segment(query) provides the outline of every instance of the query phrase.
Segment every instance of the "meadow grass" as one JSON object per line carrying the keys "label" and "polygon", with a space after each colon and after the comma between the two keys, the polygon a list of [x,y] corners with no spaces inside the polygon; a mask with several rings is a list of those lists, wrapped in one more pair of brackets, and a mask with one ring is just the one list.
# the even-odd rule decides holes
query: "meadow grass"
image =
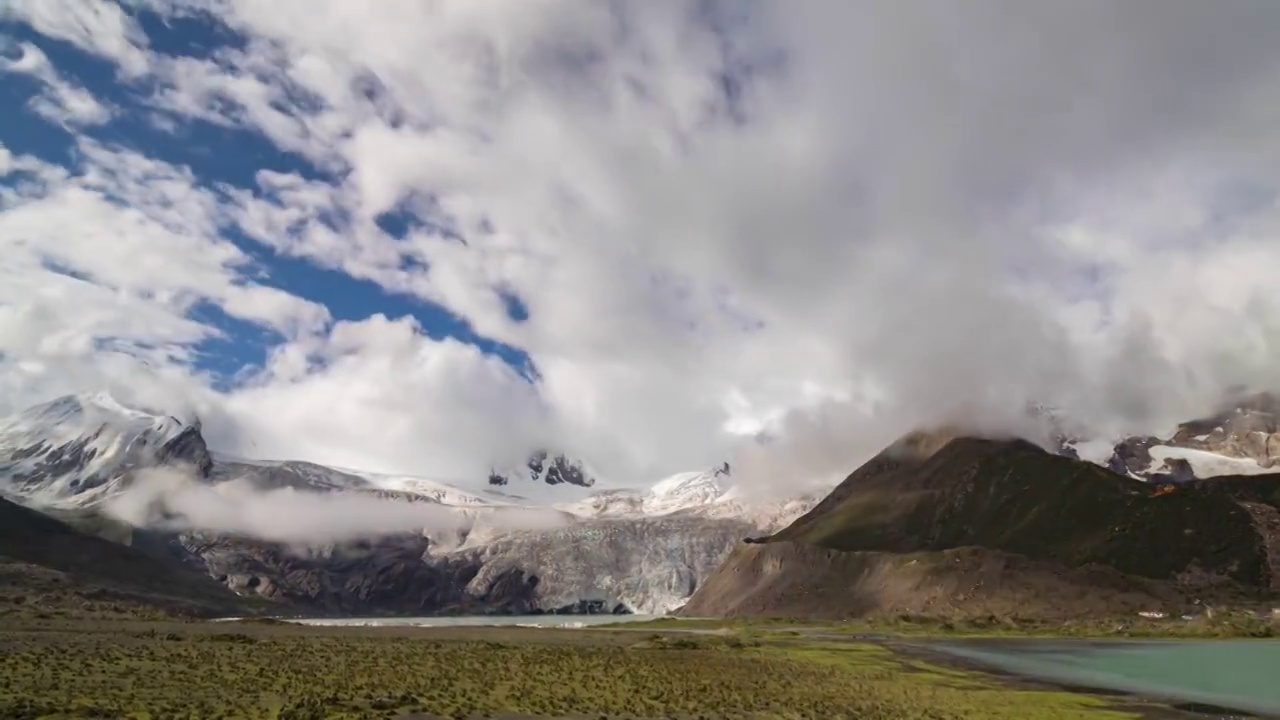
{"label": "meadow grass", "polygon": [[736,633],[723,636],[513,628],[320,628],[264,623],[196,623],[194,622],[28,620],[0,630],[0,717],[9,718],[364,718],[431,717],[665,718],[719,718],[1004,719],[1136,718],[1092,696],[1012,687],[988,675],[923,663],[876,644]]}

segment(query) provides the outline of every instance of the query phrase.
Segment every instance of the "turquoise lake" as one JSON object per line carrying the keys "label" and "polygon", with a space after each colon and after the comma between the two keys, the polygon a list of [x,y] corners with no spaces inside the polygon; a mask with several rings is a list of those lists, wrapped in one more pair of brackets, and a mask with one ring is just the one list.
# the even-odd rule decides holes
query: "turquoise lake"
{"label": "turquoise lake", "polygon": [[1129,693],[1183,703],[1199,703],[1264,715],[1280,716],[1280,640],[1106,641],[1025,640],[939,642],[930,647],[1003,671],[1047,681]]}

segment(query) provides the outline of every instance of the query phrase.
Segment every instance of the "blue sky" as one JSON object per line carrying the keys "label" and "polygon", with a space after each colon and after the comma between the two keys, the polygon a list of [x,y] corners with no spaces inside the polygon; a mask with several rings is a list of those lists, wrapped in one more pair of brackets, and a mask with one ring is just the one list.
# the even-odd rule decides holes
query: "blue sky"
{"label": "blue sky", "polygon": [[630,479],[719,464],[759,428],[780,439],[756,466],[844,474],[860,454],[938,417],[987,415],[999,426],[1034,397],[1105,427],[1193,415],[1225,386],[1277,384],[1280,317],[1275,98],[1280,96],[1280,4],[1085,3],[1031,5],[1011,16],[1000,2],[953,3],[623,2],[472,0],[366,3],[349,0],[39,0],[1,4],[0,144],[0,411],[65,393],[107,388],[161,405],[195,404],[223,449],[398,472],[486,473],[494,458],[557,446]]}
{"label": "blue sky", "polygon": [[[189,167],[202,187],[211,189],[224,185],[253,189],[256,172],[265,169],[333,183],[341,181],[340,175],[318,167],[299,154],[285,151],[252,126],[227,127],[197,118],[184,118],[163,125],[155,121],[160,113],[150,101],[151,82],[123,80],[113,63],[67,42],[40,34],[25,23],[0,20],[0,35],[10,56],[19,55],[18,43],[32,43],[43,51],[63,78],[82,86],[101,101],[119,109],[107,123],[70,130],[34,112],[28,105],[42,91],[40,80],[17,73],[0,73],[0,105],[13,109],[0,124],[0,141],[14,153],[27,154],[73,170],[77,167],[75,141],[78,134],[112,146],[130,149],[167,163]],[[223,235],[255,260],[251,275],[258,282],[326,306],[334,320],[362,320],[379,312],[391,318],[412,317],[431,338],[455,338],[502,359],[531,380],[537,375],[529,356],[521,349],[477,334],[466,321],[440,304],[404,293],[389,292],[376,283],[319,265],[306,258],[285,256],[231,228]],[[200,303],[190,316],[225,333],[199,344],[196,368],[214,374],[223,388],[263,362],[271,347],[283,340],[277,332],[228,315],[213,303]],[[243,48],[246,38],[209,17],[165,17],[153,11],[130,9],[151,50],[179,57],[210,58],[227,49]],[[423,221],[407,211],[390,211],[377,218],[380,229],[394,237],[403,237],[410,227],[422,227]],[[528,314],[517,295],[504,294],[512,319],[525,320]],[[16,176],[0,180],[0,185],[19,181]]]}
{"label": "blue sky", "polygon": [[[724,460],[727,422],[774,405],[812,375],[774,378],[775,361],[726,373],[703,353],[733,357],[732,343],[767,326],[713,255],[692,264],[683,213],[701,213],[703,183],[692,176],[649,197],[627,189],[635,161],[666,175],[662,162],[688,159],[704,134],[751,132],[753,84],[782,68],[776,47],[746,48],[729,37],[754,21],[734,3],[708,2],[638,12],[611,3],[513,10],[503,2],[378,6],[297,0],[212,6],[183,0],[0,5],[0,99],[15,110],[0,126],[0,239],[9,245],[0,293],[0,403],[7,411],[66,392],[109,391],[150,407],[196,407],[206,420],[206,437],[223,451],[397,472],[487,476],[488,469],[551,447],[632,478]],[[763,374],[763,401],[733,391],[748,376]],[[708,199],[711,216],[729,209],[724,195]],[[672,35],[686,37],[688,47],[662,47]]]}

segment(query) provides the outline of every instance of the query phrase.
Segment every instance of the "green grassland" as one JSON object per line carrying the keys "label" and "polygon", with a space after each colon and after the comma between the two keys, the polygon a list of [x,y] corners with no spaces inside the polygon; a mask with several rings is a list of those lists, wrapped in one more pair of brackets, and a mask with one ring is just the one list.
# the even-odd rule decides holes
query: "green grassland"
{"label": "green grassland", "polygon": [[0,628],[0,718],[459,718],[476,717],[621,718],[805,718],[1033,720],[1037,718],[1135,718],[1157,710],[1078,694],[1014,686],[988,675],[925,663],[875,643],[823,640],[782,632],[729,632],[715,636],[674,633],[506,628],[315,628],[260,621],[239,623],[11,618]]}

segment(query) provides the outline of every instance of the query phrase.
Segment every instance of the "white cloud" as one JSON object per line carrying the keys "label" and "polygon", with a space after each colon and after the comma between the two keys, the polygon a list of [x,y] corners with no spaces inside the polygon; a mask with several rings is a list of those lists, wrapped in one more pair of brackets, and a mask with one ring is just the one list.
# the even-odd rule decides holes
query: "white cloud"
{"label": "white cloud", "polygon": [[[127,17],[67,1],[21,11],[38,31],[78,43],[159,88],[149,102],[168,113],[253,129],[335,173],[332,183],[263,170],[255,187],[202,191],[190,175],[82,142],[89,169],[0,213],[46,243],[40,253],[85,274],[95,291],[160,292],[146,301],[170,366],[209,328],[184,319],[195,297],[287,335],[261,376],[227,395],[198,388],[224,441],[245,450],[407,472],[472,472],[494,456],[546,441],[582,453],[620,480],[718,461],[739,441],[728,428],[766,427],[779,438],[757,462],[763,474],[836,472],[912,425],[956,418],[1008,423],[1032,399],[1061,405],[1097,429],[1138,428],[1203,410],[1232,385],[1275,386],[1280,296],[1268,276],[1280,262],[1280,134],[1274,121],[1280,89],[1280,8],[1259,3],[1222,6],[1176,0],[1124,3],[706,3],[444,2],[368,6],[339,0],[231,0],[215,4],[150,2],[151,7],[198,14],[205,9],[246,37],[245,45],[203,60],[152,54]],[[237,251],[218,236],[232,222],[264,246],[451,307],[483,334],[527,350],[542,375],[535,386],[478,351],[425,337],[405,319],[329,324],[323,309],[242,278]],[[109,234],[121,248],[167,247],[152,259],[114,268],[84,240]],[[429,222],[401,239],[380,232],[374,217],[400,207]],[[499,291],[516,293],[530,312],[526,323],[508,318]],[[53,201],[81,203],[92,224],[53,216]],[[466,244],[430,230],[446,223]],[[92,21],[110,32],[80,32]]]}
{"label": "white cloud", "polygon": [[112,116],[112,111],[85,89],[61,78],[44,53],[37,46],[24,42],[19,47],[21,54],[17,59],[0,59],[0,72],[7,72],[27,74],[39,80],[43,85],[41,92],[29,101],[29,107],[41,117],[69,128],[74,127],[98,125],[108,122]]}
{"label": "white cloud", "polygon": [[146,36],[117,3],[91,0],[43,0],[33,3],[16,0],[3,0],[0,4],[0,18],[25,22],[44,35],[74,44],[84,50],[114,62],[125,77],[135,77],[147,71]]}
{"label": "white cloud", "polygon": [[5,405],[10,411],[54,393],[110,386],[128,396],[138,395],[137,386],[149,387],[168,402],[184,402],[203,385],[190,368],[196,343],[220,335],[217,329],[188,317],[200,303],[211,303],[232,316],[273,329],[290,338],[322,331],[330,320],[327,309],[243,277],[250,258],[219,235],[219,206],[210,192],[198,187],[189,171],[82,139],[77,148],[84,167],[72,174],[27,156],[17,156],[5,178],[24,177],[0,197],[0,263],[5,281],[0,284],[0,363]]}
{"label": "white cloud", "polygon": [[[90,141],[82,141],[78,147],[86,162],[83,173],[38,189],[33,188],[0,213],[0,246],[5,249],[6,261],[25,281],[37,287],[68,275],[85,279],[93,286],[141,301],[148,308],[164,307],[178,320],[198,302],[212,299],[233,315],[289,333],[317,330],[329,320],[326,309],[271,288],[242,282],[237,268],[250,260],[235,245],[218,237],[219,208],[212,194],[198,187],[189,171],[149,159],[129,151],[111,150]],[[11,285],[4,291],[9,302],[19,303],[21,290]]]}
{"label": "white cloud", "polygon": [[183,530],[212,531],[295,545],[302,548],[398,533],[430,532],[436,538],[437,533],[469,529],[479,522],[497,522],[505,530],[546,529],[565,525],[565,516],[551,510],[497,507],[465,512],[459,508],[426,502],[409,503],[362,494],[297,492],[291,489],[259,490],[240,478],[210,486],[185,473],[166,468],[145,470],[129,488],[111,498],[104,508],[107,513],[135,526]]}
{"label": "white cloud", "polygon": [[[305,458],[338,466],[378,471],[429,474],[440,479],[472,481],[484,478],[492,467],[512,467],[525,459],[553,433],[535,390],[504,363],[458,341],[432,341],[410,320],[375,316],[361,322],[338,322],[328,335],[306,338],[275,349],[263,373],[249,385],[225,398],[220,410],[223,414],[211,429],[212,438],[277,458]],[[219,437],[218,432],[235,433],[231,438]]]}

